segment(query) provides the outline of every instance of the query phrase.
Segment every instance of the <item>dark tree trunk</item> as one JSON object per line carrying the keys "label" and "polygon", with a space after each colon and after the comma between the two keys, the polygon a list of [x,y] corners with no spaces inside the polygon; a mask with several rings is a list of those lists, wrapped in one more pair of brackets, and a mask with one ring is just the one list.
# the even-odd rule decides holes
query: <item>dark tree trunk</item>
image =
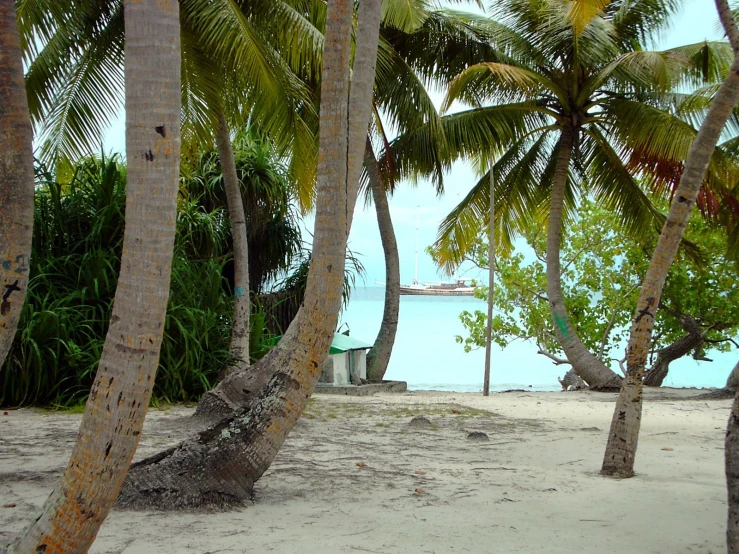
{"label": "dark tree trunk", "polygon": [[371,144],[368,139],[365,151],[365,167],[368,174],[369,184],[374,201],[385,261],[385,295],[383,317],[381,326],[372,349],[367,353],[367,378],[371,381],[378,381],[382,380],[386,372],[392,352],[398,325],[400,298],[400,287],[399,254],[388,203],[387,195]]}
{"label": "dark tree trunk", "polygon": [[670,363],[684,356],[689,354],[702,346],[705,340],[705,334],[695,319],[685,314],[676,314],[680,320],[682,326],[688,333],[688,334],[671,344],[659,350],[656,362],[650,370],[645,372],[643,384],[647,386],[657,387],[661,386],[668,373]]}

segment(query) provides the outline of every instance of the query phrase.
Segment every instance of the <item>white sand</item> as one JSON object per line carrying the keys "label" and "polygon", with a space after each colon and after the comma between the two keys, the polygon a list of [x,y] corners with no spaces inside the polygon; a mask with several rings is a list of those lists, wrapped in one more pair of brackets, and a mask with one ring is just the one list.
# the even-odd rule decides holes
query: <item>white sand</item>
{"label": "white sand", "polygon": [[[611,480],[598,476],[615,396],[592,393],[508,393],[489,396],[455,393],[413,393],[357,398],[317,395],[268,472],[257,484],[255,501],[244,509],[227,513],[112,512],[90,552],[111,554],[228,553],[489,553],[715,553],[724,551],[726,497],[723,473],[723,437],[731,401],[680,400],[701,391],[651,391],[646,402],[635,479]],[[80,416],[19,409],[0,416],[0,545],[20,529],[48,494],[71,452]],[[137,457],[150,454],[180,439],[181,425],[192,410],[174,407],[168,411],[151,410]],[[408,423],[414,414],[426,414],[434,425],[428,431],[409,428]],[[490,443],[471,442],[466,438],[469,431],[487,432]]]}

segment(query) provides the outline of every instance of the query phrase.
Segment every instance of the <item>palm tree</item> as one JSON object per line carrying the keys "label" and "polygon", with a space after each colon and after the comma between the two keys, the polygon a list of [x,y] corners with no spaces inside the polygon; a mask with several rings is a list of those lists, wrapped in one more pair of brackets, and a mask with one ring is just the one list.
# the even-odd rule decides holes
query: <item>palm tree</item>
{"label": "palm tree", "polygon": [[400,273],[399,254],[391,217],[385,183],[370,141],[366,144],[364,165],[367,176],[367,181],[375,207],[378,224],[385,260],[385,293],[383,315],[379,331],[372,347],[367,354],[367,379],[371,381],[379,381],[383,379],[388,366],[394,344],[398,323],[400,300]]}
{"label": "palm tree", "polygon": [[[547,291],[554,333],[577,373],[595,389],[616,389],[621,379],[586,348],[569,321],[560,281],[560,246],[562,225],[566,222],[579,194],[588,194],[620,215],[625,233],[645,233],[662,221],[635,177],[642,173],[656,183],[694,134],[692,126],[664,110],[663,94],[678,82],[701,83],[727,64],[727,49],[722,42],[655,52],[641,50],[640,43],[667,24],[673,6],[659,2],[611,2],[602,10],[572,13],[572,4],[558,0],[538,0],[523,3],[507,0],[498,5],[503,21],[490,23],[494,56],[463,71],[450,86],[444,106],[448,108],[454,100],[462,100],[475,108],[442,118],[450,149],[474,156],[483,168],[492,143],[500,155],[493,167],[496,177],[496,215],[501,231],[497,240],[506,245],[529,220],[548,218],[547,265]],[[437,246],[442,262],[454,266],[460,261],[489,215],[488,198],[490,178],[486,173],[462,203],[443,221]],[[494,143],[486,132],[485,123],[500,128],[511,127],[516,138],[509,143]],[[712,64],[700,72],[699,55]]]}
{"label": "palm tree", "polygon": [[246,378],[241,374],[231,374],[223,383],[237,381],[249,393],[246,402],[193,439],[136,464],[129,473],[119,501],[125,506],[191,507],[210,504],[219,506],[239,504],[249,497],[254,483],[270,465],[287,435],[303,411],[320,374],[336,326],[341,297],[349,214],[355,206],[357,184],[350,186],[348,179],[359,180],[359,166],[352,163],[355,150],[363,151],[369,118],[372,78],[363,73],[374,73],[380,10],[380,0],[365,0],[360,5],[355,60],[355,81],[349,94],[349,66],[353,4],[348,0],[332,0],[328,6],[321,92],[321,124],[318,191],[313,253],[303,306],[278,345],[249,371]]}
{"label": "palm tree", "polygon": [[88,399],[77,440],[66,471],[35,519],[9,547],[9,552],[87,552],[115,500],[137,445],[150,399],[158,361],[168,297],[172,254],[175,231],[177,187],[180,147],[180,78],[179,7],[176,0],[143,3],[125,0],[125,50],[126,138],[128,159],[126,224],[120,274],[111,321],[99,367]]}
{"label": "palm tree", "polygon": [[[667,274],[676,254],[710,162],[720,136],[739,99],[739,34],[726,0],[716,0],[716,5],[735,56],[724,81],[714,97],[711,106],[694,139],[664,225],[642,285],[631,329],[627,352],[627,373],[622,385],[612,421],[601,473],[609,476],[632,477],[641,419],[643,377],[652,335],[656,313]],[[738,439],[732,432],[736,423],[732,416],[727,431],[726,445],[727,457],[727,478],[731,495],[732,484],[739,489],[738,482],[732,482],[739,474],[731,473],[736,463],[727,453],[739,451]],[[739,507],[735,503],[733,523],[739,525]],[[728,539],[730,544],[734,542],[734,548],[739,548],[739,534]],[[729,534],[739,531],[738,526]],[[734,410],[739,406],[736,401]]]}
{"label": "palm tree", "polygon": [[0,136],[4,145],[0,152],[0,239],[0,295],[0,367],[4,363],[13,341],[24,303],[28,283],[32,236],[34,180],[32,146],[32,131],[23,81],[21,47],[15,13],[15,3],[11,0],[1,0],[0,5],[0,49],[4,52],[0,59]]}
{"label": "palm tree", "polygon": [[[308,135],[296,104],[308,98],[305,89],[264,38],[255,21],[260,18],[266,21],[281,6],[257,0],[245,6],[227,0],[205,3],[194,0],[184,0],[181,4],[181,38],[183,57],[183,136],[190,142],[211,145],[214,136],[224,174],[223,185],[226,192],[232,229],[235,280],[233,325],[230,350],[237,362],[231,369],[245,369],[249,360],[249,278],[245,215],[236,177],[227,112],[235,124],[242,124],[248,119],[282,147],[296,152],[295,159],[312,158],[300,141]],[[55,17],[41,49],[32,38],[25,39],[28,63],[27,86],[32,108],[31,114],[42,139],[41,158],[62,167],[65,161],[96,149],[102,133],[119,108],[123,59],[123,13],[120,0],[91,3],[68,0],[69,6]],[[44,3],[26,3],[23,17],[33,22],[43,21]],[[39,22],[31,29],[37,34],[43,27]],[[303,182],[313,177],[295,176]],[[299,171],[306,172],[301,164],[295,164]],[[70,51],[76,52],[67,60]]]}
{"label": "palm tree", "polygon": [[[386,265],[385,299],[382,323],[374,344],[367,357],[367,371],[369,380],[382,380],[387,369],[397,330],[400,296],[400,284],[398,252],[387,200],[378,197],[380,190],[393,191],[398,181],[406,179],[416,182],[419,177],[430,178],[438,194],[443,193],[443,176],[452,163],[440,118],[426,89],[429,85],[444,89],[457,73],[491,49],[487,41],[487,18],[444,8],[431,8],[427,2],[417,2],[411,5],[401,2],[387,2],[381,34],[381,44],[376,82],[375,139],[384,146],[379,161],[369,146],[365,156],[365,167],[372,196],[375,206]],[[394,150],[385,130],[392,127],[399,137],[415,133],[421,127],[430,132],[410,149]]]}

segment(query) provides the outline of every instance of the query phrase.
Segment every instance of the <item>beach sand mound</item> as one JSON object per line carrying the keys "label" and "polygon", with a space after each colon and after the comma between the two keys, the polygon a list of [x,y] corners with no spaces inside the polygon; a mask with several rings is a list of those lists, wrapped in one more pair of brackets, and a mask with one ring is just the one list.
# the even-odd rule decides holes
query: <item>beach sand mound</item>
{"label": "beach sand mound", "polygon": [[[731,402],[684,399],[698,392],[661,390],[647,393],[635,479],[614,481],[598,475],[616,395],[590,392],[479,394],[418,392],[367,397],[315,396],[267,474],[256,484],[254,503],[228,513],[166,513],[114,511],[103,525],[91,553],[139,554],[276,552],[289,554],[470,552],[617,553],[717,553],[725,550],[726,495],[723,472],[723,436]],[[81,416],[20,409],[0,418],[0,545],[21,529],[47,496],[66,463],[74,442]],[[193,409],[150,410],[137,458],[149,455],[182,439]],[[422,433],[408,424],[419,415],[432,422]],[[487,434],[489,441],[467,440],[474,432]]]}

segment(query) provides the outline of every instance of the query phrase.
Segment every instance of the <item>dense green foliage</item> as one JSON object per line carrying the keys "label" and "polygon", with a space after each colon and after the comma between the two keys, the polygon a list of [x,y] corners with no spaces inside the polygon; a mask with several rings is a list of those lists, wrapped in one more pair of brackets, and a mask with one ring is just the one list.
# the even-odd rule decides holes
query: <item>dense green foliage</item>
{"label": "dense green foliage", "polygon": [[[636,240],[614,230],[617,226],[616,216],[586,199],[581,205],[577,218],[564,233],[562,244],[562,280],[569,311],[585,345],[607,363],[621,359],[641,280],[646,272],[650,254],[656,243],[656,231],[652,239]],[[702,358],[712,350],[727,351],[739,333],[739,293],[736,263],[725,258],[727,241],[725,232],[712,228],[696,213],[692,218],[686,234],[688,240],[680,260],[671,267],[663,294],[663,308],[658,313],[652,350],[653,355],[687,334],[680,315],[693,319],[706,334],[706,340],[693,355]],[[529,248],[515,252],[511,257],[496,260],[495,313],[493,320],[494,340],[501,348],[515,340],[526,340],[536,345],[540,353],[561,357],[562,351],[555,337],[546,297],[545,253],[545,229],[532,225],[524,235]],[[460,317],[470,335],[456,338],[468,350],[484,346],[486,317],[482,311],[465,312]],[[480,238],[474,252],[474,261],[485,268],[488,264],[486,239]],[[487,298],[487,286],[476,291],[481,298]]]}
{"label": "dense green foliage", "polygon": [[[31,275],[27,301],[12,350],[0,374],[0,404],[7,406],[35,405],[69,405],[85,400],[99,360],[110,317],[120,262],[125,216],[125,166],[115,157],[81,160],[68,184],[57,183],[43,166],[38,166]],[[228,266],[231,262],[230,226],[222,199],[217,158],[207,152],[183,176],[179,203],[170,297],[154,398],[165,401],[193,401],[215,384],[218,373],[229,361],[229,343],[232,306]],[[300,233],[289,209],[290,197],[283,171],[266,152],[264,143],[242,143],[237,158],[245,195],[265,197],[259,183],[272,183],[271,203],[255,202],[253,219],[263,218],[256,232],[268,233],[270,226],[279,229],[271,243],[281,255],[262,256],[255,247],[255,258],[262,260],[257,286],[289,267],[301,247]],[[256,313],[252,319],[252,352],[255,360],[267,352],[271,337],[266,330],[265,314]]]}

